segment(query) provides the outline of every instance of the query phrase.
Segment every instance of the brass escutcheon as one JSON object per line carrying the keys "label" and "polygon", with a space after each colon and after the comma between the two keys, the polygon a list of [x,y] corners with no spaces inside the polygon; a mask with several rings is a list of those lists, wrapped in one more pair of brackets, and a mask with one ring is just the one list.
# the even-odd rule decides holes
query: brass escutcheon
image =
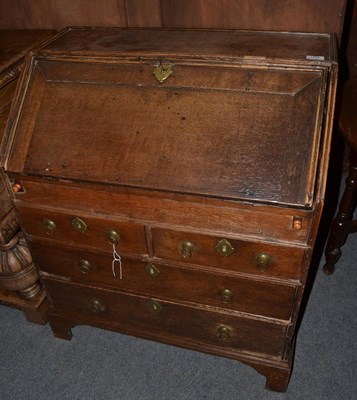
{"label": "brass escutcheon", "polygon": [[256,261],[257,269],[261,271],[265,271],[268,268],[271,261],[271,257],[268,255],[264,253],[263,253],[256,255]]}
{"label": "brass escutcheon", "polygon": [[163,83],[172,73],[172,67],[168,64],[163,64],[159,63],[158,65],[154,67],[153,73],[156,79],[161,83]]}
{"label": "brass escutcheon", "polygon": [[162,306],[159,302],[155,300],[151,300],[149,303],[149,306],[152,311],[157,312],[161,312],[162,310]]}
{"label": "brass escutcheon", "polygon": [[78,217],[74,217],[72,220],[72,226],[79,232],[83,234],[87,232],[88,227],[86,223],[81,219]]}
{"label": "brass escutcheon", "polygon": [[154,278],[158,276],[160,274],[160,270],[154,265],[150,263],[151,264],[147,264],[144,269],[145,269],[145,271],[149,276]]}
{"label": "brass escutcheon", "polygon": [[232,330],[232,328],[228,326],[224,325],[223,325],[218,328],[217,333],[218,338],[224,341],[230,339]]}
{"label": "brass escutcheon", "polygon": [[192,242],[186,241],[181,244],[181,254],[186,258],[190,258],[192,257],[194,252],[195,252],[195,246]]}
{"label": "brass escutcheon", "polygon": [[107,233],[107,239],[108,239],[110,243],[114,244],[118,244],[120,240],[120,235],[117,231],[113,230],[109,230]]}
{"label": "brass escutcheon", "polygon": [[104,312],[106,308],[105,307],[103,303],[100,300],[96,299],[90,299],[87,305],[90,310],[95,313],[102,312]]}
{"label": "brass escutcheon", "polygon": [[231,245],[229,241],[225,239],[221,239],[216,245],[215,248],[219,255],[224,256],[228,256],[232,254],[235,250],[233,246]]}
{"label": "brass escutcheon", "polygon": [[84,274],[86,274],[90,272],[92,268],[92,266],[90,262],[87,260],[83,259],[79,261],[80,265],[80,271]]}
{"label": "brass escutcheon", "polygon": [[224,303],[230,303],[232,300],[233,296],[233,292],[231,290],[227,289],[223,289],[220,293],[221,299]]}
{"label": "brass escutcheon", "polygon": [[47,219],[45,219],[43,220],[45,228],[48,233],[54,233],[57,227],[55,222],[53,220]]}

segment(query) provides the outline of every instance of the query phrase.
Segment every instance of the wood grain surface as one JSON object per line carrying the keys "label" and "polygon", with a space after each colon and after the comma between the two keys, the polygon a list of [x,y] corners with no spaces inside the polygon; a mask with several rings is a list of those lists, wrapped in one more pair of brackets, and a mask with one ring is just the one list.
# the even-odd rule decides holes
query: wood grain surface
{"label": "wood grain surface", "polygon": [[152,0],[105,0],[89,2],[85,0],[1,0],[0,5],[0,28],[32,29],[49,28],[58,30],[68,26],[78,25],[87,26],[115,26],[142,27],[153,26],[199,28],[227,28],[261,30],[278,30],[320,32],[333,32],[341,37],[343,23],[346,4],[346,0],[303,0],[299,1],[289,0],[284,1],[276,0]]}

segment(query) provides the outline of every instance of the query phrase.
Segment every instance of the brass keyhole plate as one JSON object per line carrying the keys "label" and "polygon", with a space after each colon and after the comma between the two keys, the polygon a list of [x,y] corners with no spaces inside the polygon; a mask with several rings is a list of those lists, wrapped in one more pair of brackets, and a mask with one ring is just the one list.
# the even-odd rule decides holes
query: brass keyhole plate
{"label": "brass keyhole plate", "polygon": [[216,245],[215,248],[219,255],[224,256],[228,256],[232,254],[235,250],[234,248],[229,241],[225,239],[221,239]]}
{"label": "brass keyhole plate", "polygon": [[161,83],[162,83],[171,75],[173,71],[171,66],[167,64],[162,64],[160,63],[154,68],[153,73],[156,79]]}

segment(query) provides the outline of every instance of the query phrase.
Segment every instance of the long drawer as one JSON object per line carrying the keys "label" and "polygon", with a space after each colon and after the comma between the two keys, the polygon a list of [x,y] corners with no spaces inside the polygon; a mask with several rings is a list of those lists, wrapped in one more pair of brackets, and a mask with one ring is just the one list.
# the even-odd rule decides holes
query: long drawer
{"label": "long drawer", "polygon": [[191,342],[196,342],[211,345],[222,346],[237,351],[242,351],[266,354],[273,357],[281,357],[284,349],[284,338],[287,325],[282,323],[275,323],[253,318],[246,318],[229,313],[212,310],[183,306],[147,297],[120,293],[109,290],[103,290],[76,284],[48,279],[43,279],[55,311],[78,320],[78,324],[85,323],[106,327],[111,329],[134,334],[138,332],[143,337],[147,331],[149,336],[155,334],[160,335],[164,338],[167,335],[185,338]]}
{"label": "long drawer", "polygon": [[123,276],[120,280],[119,264],[115,263],[114,276],[112,269],[112,255],[68,248],[33,242],[32,247],[37,265],[46,273],[63,277],[76,282],[110,287],[177,301],[202,304],[289,321],[291,315],[296,287],[292,285],[284,285],[276,283],[264,282],[232,276],[210,273],[201,268],[185,268],[152,261],[143,261],[122,257],[122,264]]}
{"label": "long drawer", "polygon": [[262,276],[270,276],[294,279],[300,279],[301,271],[301,267],[304,255],[304,249],[300,247],[284,246],[267,243],[233,239],[228,236],[206,235],[197,233],[164,229],[152,228],[154,255],[159,258],[195,264],[215,266],[224,270],[229,270],[242,272]]}

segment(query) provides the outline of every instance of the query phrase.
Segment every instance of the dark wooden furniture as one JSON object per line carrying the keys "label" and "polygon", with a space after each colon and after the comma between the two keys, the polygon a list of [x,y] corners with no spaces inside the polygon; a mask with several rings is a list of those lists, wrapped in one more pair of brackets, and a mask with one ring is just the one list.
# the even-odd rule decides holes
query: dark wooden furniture
{"label": "dark wooden furniture", "polygon": [[341,255],[341,248],[344,244],[349,234],[357,232],[357,220],[353,220],[353,216],[357,201],[357,114],[356,110],[357,102],[357,75],[348,81],[344,86],[342,99],[341,112],[339,118],[339,129],[350,148],[350,158],[349,173],[346,179],[346,184],[344,192],[340,202],[338,212],[332,223],[325,252],[326,262],[323,268],[325,273],[329,275],[333,273],[337,262]]}
{"label": "dark wooden furniture", "polygon": [[97,29],[76,28],[65,31],[29,59],[18,91],[3,145],[3,165],[9,185],[19,187],[13,198],[52,304],[48,317],[56,337],[70,339],[73,325],[87,324],[240,360],[265,375],[269,389],[285,391],[290,376],[298,316],[323,203],[336,87],[336,48],[333,35],[324,34],[294,34],[273,32]]}
{"label": "dark wooden furniture", "polygon": [[[18,217],[11,202],[10,197],[1,178],[0,181],[0,303],[21,308],[29,321],[42,324],[46,322],[46,295],[39,283],[39,275],[32,261],[31,255],[21,231]],[[2,139],[19,75],[23,66],[24,57],[31,48],[42,43],[52,35],[55,31],[43,30],[0,30],[0,139]]]}

